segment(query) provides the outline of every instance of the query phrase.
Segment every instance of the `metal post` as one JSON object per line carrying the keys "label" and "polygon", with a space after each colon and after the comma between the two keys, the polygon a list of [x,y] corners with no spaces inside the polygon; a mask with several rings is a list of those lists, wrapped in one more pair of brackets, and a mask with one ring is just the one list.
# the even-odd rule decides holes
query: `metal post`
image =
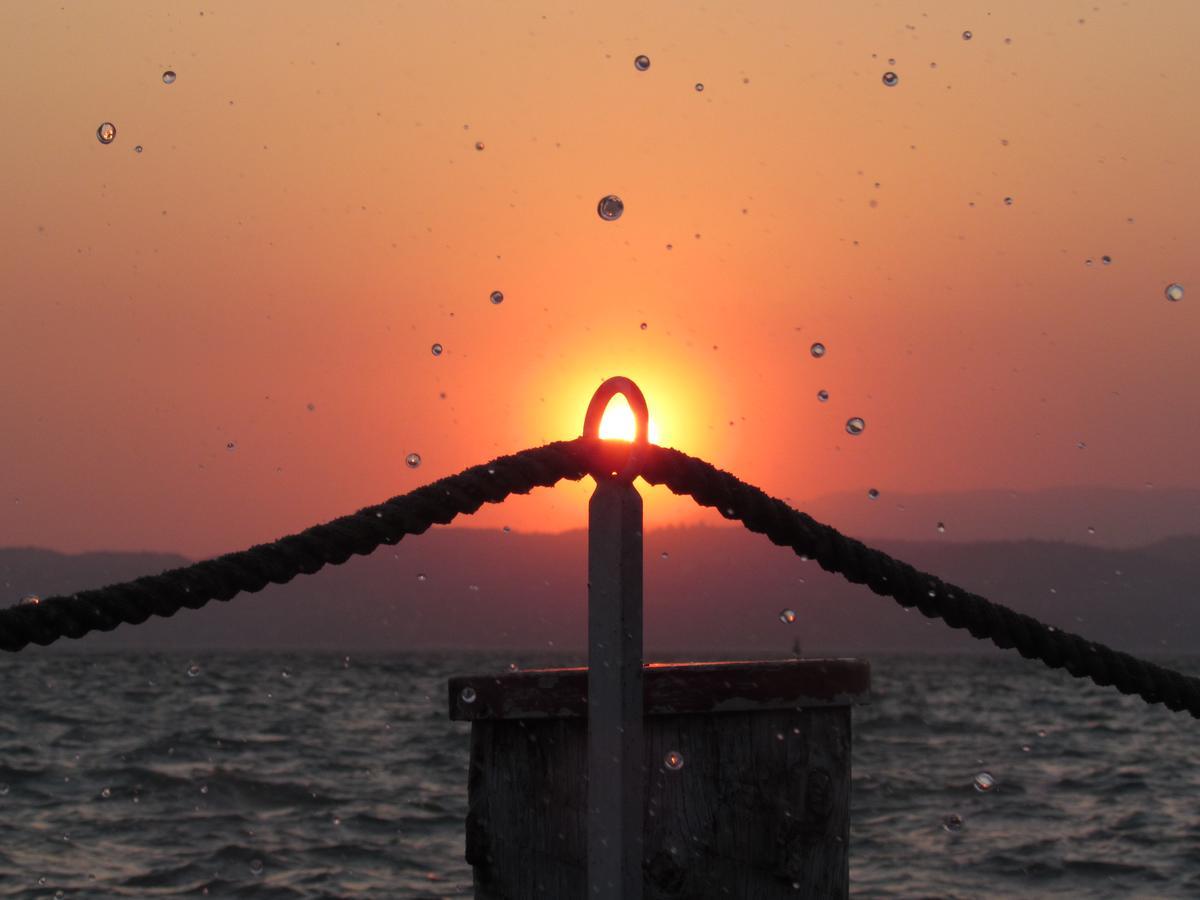
{"label": "metal post", "polygon": [[589,628],[588,706],[588,810],[587,871],[589,896],[603,900],[642,900],[642,875],[644,795],[643,750],[643,521],[641,497],[632,483],[638,472],[640,452],[648,440],[648,410],[643,394],[629,378],[615,377],[605,381],[592,398],[585,417],[583,437],[598,437],[601,418],[612,396],[622,392],[634,413],[637,431],[622,469],[596,472],[597,485],[589,504],[588,624]]}
{"label": "metal post", "polygon": [[608,478],[599,480],[589,504],[589,614],[588,725],[588,882],[591,896],[611,900],[642,900],[643,760],[643,578],[642,499],[631,483]]}

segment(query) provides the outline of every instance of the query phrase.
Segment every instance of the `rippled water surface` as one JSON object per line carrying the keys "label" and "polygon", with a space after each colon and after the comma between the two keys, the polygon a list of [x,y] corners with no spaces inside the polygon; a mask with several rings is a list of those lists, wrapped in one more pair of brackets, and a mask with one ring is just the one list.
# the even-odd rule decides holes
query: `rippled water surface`
{"label": "rippled water surface", "polygon": [[[449,675],[504,670],[513,658],[479,654],[427,654],[344,658],[327,654],[145,655],[64,655],[35,650],[0,659],[0,896],[23,897],[203,896],[224,897],[469,897],[471,873],[463,860],[468,728],[446,718],[445,680]],[[856,710],[851,855],[852,894],[867,897],[1088,896],[1200,897],[1200,777],[1195,769],[1196,722],[1006,655],[977,658],[873,658],[874,703]],[[995,788],[981,794],[972,782],[983,771],[995,778]],[[1197,660],[1168,660],[1193,673]],[[943,825],[954,814],[963,820],[957,831]]]}

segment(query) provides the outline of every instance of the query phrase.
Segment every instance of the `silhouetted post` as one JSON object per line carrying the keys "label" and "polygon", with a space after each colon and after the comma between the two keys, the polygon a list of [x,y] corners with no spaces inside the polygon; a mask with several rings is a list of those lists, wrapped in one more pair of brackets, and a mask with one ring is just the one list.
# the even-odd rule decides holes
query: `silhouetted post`
{"label": "silhouetted post", "polygon": [[640,449],[647,441],[648,415],[642,393],[626,378],[606,380],[593,398],[585,418],[584,437],[598,437],[600,419],[613,393],[625,394],[637,420],[637,434],[620,471],[600,470],[589,506],[588,616],[589,666],[585,669],[550,669],[450,679],[450,718],[472,721],[466,856],[474,870],[475,900],[664,900],[726,896],[754,900],[847,897],[849,880],[850,707],[869,690],[869,666],[857,660],[799,660],[643,666],[642,500],[633,485]]}
{"label": "silhouetted post", "polygon": [[589,617],[588,720],[588,868],[589,896],[609,900],[642,900],[643,737],[643,576],[642,499],[632,484],[614,479],[601,479],[589,503],[588,613]]}

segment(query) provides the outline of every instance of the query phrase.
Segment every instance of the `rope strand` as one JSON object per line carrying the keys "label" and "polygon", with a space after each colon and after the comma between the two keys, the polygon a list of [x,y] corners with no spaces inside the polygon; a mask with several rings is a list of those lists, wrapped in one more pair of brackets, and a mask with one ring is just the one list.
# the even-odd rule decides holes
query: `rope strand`
{"label": "rope strand", "polygon": [[[502,457],[351,514],[265,544],[125,583],[0,609],[0,650],[19,651],[30,643],[47,645],[62,637],[78,639],[93,631],[110,631],[122,623],[137,624],[153,615],[169,617],[182,608],[198,609],[212,600],[227,601],[240,592],[254,592],[359,556],[478,510],[482,505],[590,474],[604,474],[623,464],[624,445],[581,437]],[[829,571],[955,628],[1070,674],[1200,718],[1200,679],[1182,674],[1050,626],[935,577],[853,539],[703,461],[674,450],[649,445],[639,460],[640,477],[721,513]]]}

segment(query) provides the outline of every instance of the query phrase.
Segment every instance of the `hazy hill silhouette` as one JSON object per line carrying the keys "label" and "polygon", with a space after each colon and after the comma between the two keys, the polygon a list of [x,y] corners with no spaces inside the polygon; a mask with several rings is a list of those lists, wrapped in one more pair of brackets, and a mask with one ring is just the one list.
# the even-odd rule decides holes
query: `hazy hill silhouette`
{"label": "hazy hill silhouette", "polygon": [[[508,648],[523,650],[581,648],[586,643],[585,534],[581,531],[550,535],[435,527],[430,533],[282,586],[135,626],[60,644],[83,648],[321,648],[351,651],[419,647]],[[689,527],[646,534],[646,635],[649,650],[719,653],[744,650],[789,652],[794,639],[800,639],[806,653],[894,651],[973,651],[986,645],[821,571],[819,567],[736,527]],[[1128,650],[1190,652],[1200,648],[1200,537],[1176,537],[1140,548],[1110,549],[1034,540],[995,542],[880,542],[887,551],[933,573],[1058,626]],[[0,583],[9,602],[31,592],[47,595],[97,586],[183,564],[184,558],[158,554],[101,553],[66,555],[38,549],[0,549]],[[780,609],[793,608],[799,616],[792,626],[779,621]]]}

